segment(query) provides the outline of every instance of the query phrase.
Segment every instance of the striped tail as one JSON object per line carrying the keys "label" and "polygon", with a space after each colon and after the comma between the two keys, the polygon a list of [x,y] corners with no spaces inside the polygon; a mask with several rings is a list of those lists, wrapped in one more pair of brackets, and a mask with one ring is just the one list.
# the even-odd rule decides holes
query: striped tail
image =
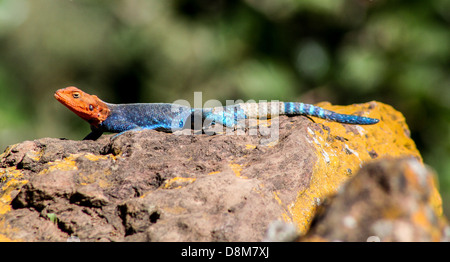
{"label": "striped tail", "polygon": [[377,119],[365,117],[360,116],[352,115],[341,114],[318,107],[313,105],[296,102],[284,102],[284,110],[279,110],[286,115],[298,115],[302,114],[321,118],[341,123],[352,124],[366,125],[375,124],[380,121]]}

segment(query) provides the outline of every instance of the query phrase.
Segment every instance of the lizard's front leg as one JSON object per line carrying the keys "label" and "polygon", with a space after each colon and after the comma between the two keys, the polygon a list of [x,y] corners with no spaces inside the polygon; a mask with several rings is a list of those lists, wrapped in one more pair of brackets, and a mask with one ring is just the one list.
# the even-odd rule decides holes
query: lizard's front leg
{"label": "lizard's front leg", "polygon": [[90,133],[82,140],[97,140],[103,133],[103,131],[99,130],[101,129],[95,127],[91,125],[91,133]]}

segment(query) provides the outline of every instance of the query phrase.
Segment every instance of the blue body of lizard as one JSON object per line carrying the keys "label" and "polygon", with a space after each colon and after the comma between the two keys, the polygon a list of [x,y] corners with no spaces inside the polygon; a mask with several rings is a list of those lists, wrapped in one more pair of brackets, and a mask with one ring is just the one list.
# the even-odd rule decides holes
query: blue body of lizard
{"label": "blue body of lizard", "polygon": [[[151,103],[149,104],[123,104],[119,105],[111,104],[107,104],[111,111],[110,116],[97,127],[92,127],[92,133],[88,135],[85,139],[96,139],[104,132],[109,132],[118,133],[131,130],[150,129],[167,132],[171,132],[185,128],[191,128],[195,120],[194,118],[196,114],[201,118],[203,124],[205,120],[211,123],[217,123],[227,127],[236,127],[241,120],[257,117],[250,117],[240,105],[236,105],[218,108],[193,109],[189,107],[166,103]],[[304,115],[317,117],[342,123],[351,124],[368,125],[378,123],[378,119],[371,118],[354,115],[339,114],[319,107],[308,104],[292,102],[279,102],[284,104],[285,110],[281,112],[276,112],[280,115]]]}

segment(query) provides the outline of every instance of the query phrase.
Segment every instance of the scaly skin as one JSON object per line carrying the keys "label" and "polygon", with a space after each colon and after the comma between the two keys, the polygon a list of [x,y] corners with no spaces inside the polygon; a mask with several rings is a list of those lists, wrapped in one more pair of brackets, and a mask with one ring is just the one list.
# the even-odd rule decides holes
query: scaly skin
{"label": "scaly skin", "polygon": [[114,104],[104,102],[94,95],[90,95],[75,87],[68,87],[56,91],[54,96],[60,102],[80,117],[90,123],[92,131],[85,139],[90,139],[94,140],[101,136],[103,132],[108,132],[119,133],[131,130],[151,129],[168,132],[171,132],[185,128],[193,128],[193,120],[198,117],[211,123],[218,123],[228,127],[235,127],[239,125],[238,121],[250,118],[269,117],[279,115],[309,115],[342,123],[367,125],[376,123],[380,120],[361,116],[340,114],[311,105],[297,102],[242,103],[224,107],[206,108],[198,109],[174,104],[166,103]]}

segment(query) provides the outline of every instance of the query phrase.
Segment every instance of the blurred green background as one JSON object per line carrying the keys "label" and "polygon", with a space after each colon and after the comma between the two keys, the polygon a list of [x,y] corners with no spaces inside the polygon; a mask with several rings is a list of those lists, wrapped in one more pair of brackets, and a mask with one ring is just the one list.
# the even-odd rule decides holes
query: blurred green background
{"label": "blurred green background", "polygon": [[193,91],[203,91],[203,100],[216,99],[224,102],[228,99],[273,99],[313,103],[323,101],[339,104],[361,103],[375,100],[390,104],[405,115],[415,141],[425,161],[438,172],[447,217],[450,213],[450,2],[446,0],[372,0],[171,0],[0,0],[0,152],[9,144],[45,137],[83,138],[89,131],[88,125],[54,99],[53,92],[59,88],[74,85],[109,102],[117,103],[140,102],[172,102],[180,98],[193,102]]}

